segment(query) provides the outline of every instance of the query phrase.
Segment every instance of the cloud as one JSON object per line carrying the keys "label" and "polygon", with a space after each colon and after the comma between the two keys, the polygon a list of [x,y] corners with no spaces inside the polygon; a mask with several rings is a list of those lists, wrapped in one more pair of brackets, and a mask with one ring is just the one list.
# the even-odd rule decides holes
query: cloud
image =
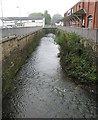
{"label": "cloud", "polygon": [[[80,0],[2,0],[3,8],[3,16],[5,17],[9,17],[20,16],[20,12],[21,10],[21,16],[28,16],[29,13],[36,12],[45,12],[43,11],[48,10],[49,14],[51,14],[53,17],[53,15],[58,13],[62,15],[64,15],[65,12],[69,9],[76,3]],[[20,9],[16,7],[18,6],[22,9],[20,10],[18,10]]]}

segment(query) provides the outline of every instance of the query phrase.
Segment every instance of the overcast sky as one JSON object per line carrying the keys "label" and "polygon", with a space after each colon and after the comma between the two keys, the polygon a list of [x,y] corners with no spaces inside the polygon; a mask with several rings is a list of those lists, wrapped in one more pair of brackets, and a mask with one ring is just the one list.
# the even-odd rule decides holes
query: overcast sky
{"label": "overcast sky", "polygon": [[[2,1],[3,15],[5,17],[16,17],[16,16],[20,17],[20,9],[21,7],[21,14],[22,18],[24,16],[28,16],[29,13],[38,12],[42,12],[43,14],[45,10],[48,10],[49,14],[52,16],[55,14],[59,13],[60,14],[63,16],[65,12],[78,2],[80,0],[4,0],[0,0],[0,2]],[[0,4],[0,17],[2,16],[1,14],[1,2]],[[17,8],[18,5],[20,8]]]}

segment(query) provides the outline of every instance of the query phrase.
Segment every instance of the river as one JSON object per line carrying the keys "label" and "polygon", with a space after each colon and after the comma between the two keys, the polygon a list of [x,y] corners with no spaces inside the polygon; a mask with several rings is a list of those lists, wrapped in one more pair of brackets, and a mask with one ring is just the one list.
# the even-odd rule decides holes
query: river
{"label": "river", "polygon": [[55,35],[51,33],[41,39],[39,46],[36,49],[30,56],[26,61],[24,65],[23,65],[18,73],[17,72],[16,79],[19,81],[16,85],[16,89],[12,91],[9,95],[7,95],[3,101],[3,111],[7,116],[11,116],[15,118],[95,118],[96,116],[96,102],[91,95],[84,90],[73,82],[64,74],[60,64],[60,58],[57,57],[59,52],[58,45],[56,45],[54,41],[55,37]]}

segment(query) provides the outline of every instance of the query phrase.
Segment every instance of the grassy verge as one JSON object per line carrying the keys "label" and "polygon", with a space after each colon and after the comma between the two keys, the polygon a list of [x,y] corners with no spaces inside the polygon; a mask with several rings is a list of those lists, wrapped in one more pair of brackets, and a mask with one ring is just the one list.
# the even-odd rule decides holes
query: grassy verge
{"label": "grassy verge", "polygon": [[61,59],[62,66],[64,70],[67,74],[73,78],[75,78],[74,80],[77,82],[84,84],[95,84],[96,82],[96,65],[93,64],[92,60],[92,56],[90,56],[90,55],[87,51],[85,47],[81,44],[79,38],[80,40],[79,36],[74,33],[60,32],[58,30],[56,35],[57,37],[57,45],[58,43],[60,47],[60,51],[59,56]]}

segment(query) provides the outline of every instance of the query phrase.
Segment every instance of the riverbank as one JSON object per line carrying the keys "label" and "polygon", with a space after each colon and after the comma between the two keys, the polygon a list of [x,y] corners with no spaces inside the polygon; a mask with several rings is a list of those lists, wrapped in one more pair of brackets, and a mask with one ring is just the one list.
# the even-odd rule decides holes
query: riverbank
{"label": "riverbank", "polygon": [[70,118],[78,118],[82,119],[89,118],[91,119],[96,118],[96,102],[93,98],[93,96],[86,91],[77,86],[74,82],[71,82],[69,78],[64,73],[60,64],[60,58],[58,58],[58,54],[59,52],[58,48],[59,46],[54,42],[55,36],[54,34],[48,34],[43,37],[40,41],[39,45],[26,61],[25,63],[18,72],[16,76],[18,82],[16,86],[16,89],[14,90],[4,98],[2,105],[3,105],[2,110],[3,114],[3,118],[6,119],[13,118],[11,119],[24,118],[45,118],[43,119],[50,118]]}
{"label": "riverbank", "polygon": [[2,89],[2,93],[3,97],[7,95],[11,90],[15,89],[15,85],[18,81],[15,78],[15,76],[21,67],[25,62],[25,61],[29,56],[35,49],[38,45],[41,37],[43,36],[43,32],[41,31],[37,31],[37,32],[27,36],[19,39],[17,38],[10,40],[6,42],[2,43],[3,53],[3,57],[4,55],[2,62],[2,82],[3,80]]}
{"label": "riverbank", "polygon": [[62,32],[58,31],[57,32],[56,34],[57,38],[57,44],[59,44],[60,48],[60,52],[58,56],[60,57],[61,65],[64,71],[65,72],[67,73],[69,77],[73,78],[74,82],[75,82],[81,86],[82,87],[91,92],[96,94],[96,80],[97,82],[96,73],[96,61],[94,61],[93,56],[91,56],[84,46],[80,43],[80,37],[74,33],[69,33],[61,31]]}

